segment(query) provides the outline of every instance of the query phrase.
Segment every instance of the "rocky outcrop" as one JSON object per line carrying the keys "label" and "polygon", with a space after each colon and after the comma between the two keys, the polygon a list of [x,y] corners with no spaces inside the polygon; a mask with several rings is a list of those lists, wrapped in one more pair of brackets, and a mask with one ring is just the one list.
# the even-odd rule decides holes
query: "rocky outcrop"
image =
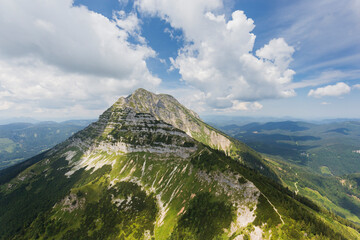
{"label": "rocky outcrop", "polygon": [[224,135],[204,123],[196,113],[180,104],[174,97],[164,94],[155,94],[140,88],[126,98],[122,97],[113,105],[113,109],[130,108],[139,113],[149,113],[154,116],[157,120],[161,120],[183,131],[198,141],[215,148],[227,152],[231,149],[231,141]]}

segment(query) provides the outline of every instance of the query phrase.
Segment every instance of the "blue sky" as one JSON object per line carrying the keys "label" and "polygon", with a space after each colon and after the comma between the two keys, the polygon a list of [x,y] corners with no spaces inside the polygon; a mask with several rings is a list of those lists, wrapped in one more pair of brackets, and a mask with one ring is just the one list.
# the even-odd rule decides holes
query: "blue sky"
{"label": "blue sky", "polygon": [[75,0],[55,0],[50,2],[18,0],[5,0],[0,2],[0,87],[0,119],[19,117],[53,120],[83,118],[95,118],[119,97],[128,95],[137,88],[142,87],[155,92],[172,94],[188,107],[203,115],[216,114],[220,115],[290,117],[309,119],[330,118],[360,118],[359,104],[360,100],[360,3],[356,0],[337,1],[333,0],[299,1],[273,0],[186,0],[182,1],[168,0]]}

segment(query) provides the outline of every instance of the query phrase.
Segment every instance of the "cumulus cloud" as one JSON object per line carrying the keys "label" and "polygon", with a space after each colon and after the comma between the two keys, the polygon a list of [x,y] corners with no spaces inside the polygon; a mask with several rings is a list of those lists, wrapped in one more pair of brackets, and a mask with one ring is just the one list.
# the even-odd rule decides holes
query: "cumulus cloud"
{"label": "cumulus cloud", "polygon": [[[155,56],[155,52],[145,44],[140,32],[140,21],[134,13],[116,12],[111,20],[82,6],[73,6],[72,0],[59,0],[47,1],[5,0],[0,2],[0,89],[7,89],[0,93],[0,100],[9,102],[18,103],[28,101],[33,103],[32,107],[57,108],[64,107],[77,100],[84,108],[104,108],[109,98],[125,94],[140,86],[147,85],[150,89],[160,84],[161,80],[151,74],[146,65],[146,59]],[[130,42],[129,37],[136,40]]]}
{"label": "cumulus cloud", "polygon": [[236,100],[233,102],[232,110],[253,111],[256,111],[262,109],[263,107],[263,105],[257,102],[240,102]]}
{"label": "cumulus cloud", "polygon": [[292,55],[295,51],[293,47],[289,46],[288,45],[283,38],[278,38],[280,39],[274,39],[270,41],[268,45],[266,45],[262,48],[256,51],[256,55],[261,58],[272,62],[284,71],[288,68],[288,66],[292,60]]}
{"label": "cumulus cloud", "polygon": [[360,84],[356,84],[351,87],[355,89],[360,89]]}
{"label": "cumulus cloud", "polygon": [[342,82],[340,82],[334,85],[330,85],[323,87],[317,88],[316,90],[312,89],[309,91],[308,96],[319,98],[326,96],[328,96],[337,97],[342,95],[347,94],[351,91],[351,88],[346,84]]}
{"label": "cumulus cloud", "polygon": [[295,72],[287,68],[291,62],[294,48],[288,45],[283,38],[274,39],[253,54],[254,42],[256,37],[252,32],[255,26],[253,20],[247,17],[243,11],[236,11],[232,13],[231,18],[227,19],[225,15],[219,14],[223,8],[222,1],[218,0],[181,1],[149,0],[137,0],[136,4],[140,12],[160,17],[168,21],[173,28],[181,29],[184,33],[186,42],[185,46],[179,50],[178,55],[175,59],[170,59],[173,68],[178,69],[184,82],[204,92],[206,103],[214,108],[233,108],[235,101],[242,102],[250,102],[270,98],[279,98],[295,96],[295,91],[288,86],[292,79]]}
{"label": "cumulus cloud", "polygon": [[189,108],[195,111],[200,113],[211,114],[215,111],[221,113],[232,113],[240,111],[251,112],[260,111],[264,106],[258,102],[244,102],[233,99],[231,107],[225,108],[215,108],[207,104],[207,100],[206,96],[203,92],[196,88],[190,87],[180,87],[172,90],[166,89],[159,90],[159,92],[166,92],[172,95],[177,99],[183,104]]}

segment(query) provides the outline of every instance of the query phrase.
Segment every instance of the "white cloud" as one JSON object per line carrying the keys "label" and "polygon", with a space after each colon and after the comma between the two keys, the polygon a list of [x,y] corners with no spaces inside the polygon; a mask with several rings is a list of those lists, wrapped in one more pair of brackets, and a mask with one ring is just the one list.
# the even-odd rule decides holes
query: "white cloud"
{"label": "white cloud", "polygon": [[281,68],[284,72],[288,67],[289,65],[292,60],[292,55],[295,51],[293,47],[288,46],[284,39],[282,38],[278,38],[280,39],[274,39],[270,41],[268,45],[266,45],[262,48],[256,51],[256,55],[261,58],[270,61],[274,62],[274,64]]}
{"label": "white cloud", "polygon": [[297,72],[306,72],[310,70],[325,68],[339,68],[339,65],[348,67],[352,65],[355,69],[359,67],[359,50],[360,35],[356,33],[360,32],[360,4],[358,0],[319,0],[315,1],[309,0],[303,0],[301,1],[292,1],[291,4],[285,4],[274,13],[274,17],[271,22],[271,26],[277,26],[278,28],[267,28],[272,32],[277,31],[276,34],[283,36],[292,44],[296,44],[299,50],[295,64],[297,68]]}
{"label": "white cloud", "polygon": [[287,86],[291,81],[295,72],[289,69],[288,66],[292,59],[294,48],[287,45],[284,39],[274,39],[257,51],[256,57],[252,54],[255,38],[252,32],[255,26],[253,20],[249,18],[241,11],[232,12],[231,18],[227,20],[225,15],[219,14],[223,9],[222,1],[218,0],[207,1],[203,0],[196,1],[190,0],[183,1],[147,0],[137,0],[136,4],[141,12],[161,17],[170,23],[173,28],[183,29],[186,42],[185,46],[179,50],[178,55],[175,59],[170,59],[173,67],[179,70],[183,81],[203,92],[205,96],[206,103],[214,108],[230,108],[234,106],[234,101],[247,102],[270,98],[277,98],[295,96],[295,91]]}
{"label": "white cloud", "polygon": [[159,93],[165,93],[169,94],[173,96],[182,104],[192,110],[198,113],[203,113],[208,111],[209,110],[205,102],[205,97],[204,93],[199,90],[192,87],[186,86],[177,86],[176,88],[168,89],[160,89],[156,92]]}
{"label": "white cloud", "polygon": [[257,102],[240,102],[236,100],[234,102],[233,100],[233,105],[232,110],[252,111],[254,111],[261,110],[263,107],[263,105]]}
{"label": "white cloud", "polygon": [[10,108],[13,104],[13,103],[7,101],[3,101],[1,102],[0,103],[0,112],[2,110],[6,110]]}
{"label": "white cloud", "polygon": [[288,87],[296,89],[298,88],[313,87],[330,83],[334,82],[345,81],[356,80],[360,78],[360,70],[350,70],[346,71],[342,70],[331,70],[327,71],[324,71],[320,74],[298,82],[291,83]]}
{"label": "white cloud", "polygon": [[[155,56],[155,52],[146,45],[140,33],[140,21],[135,14],[120,12],[114,14],[114,19],[109,19],[84,7],[73,6],[71,0],[56,0],[50,1],[2,0],[0,4],[0,101],[6,101],[24,105],[31,108],[49,108],[53,109],[72,106],[76,103],[82,105],[78,109],[85,109],[104,108],[110,99],[114,100],[115,96],[127,94],[137,87],[144,86],[151,89],[161,83],[160,79],[152,75],[147,68],[145,59]],[[137,43],[128,41],[129,37],[136,39]],[[6,91],[6,95],[1,93]]]}
{"label": "white cloud", "polygon": [[173,96],[182,104],[198,113],[203,114],[213,114],[215,111],[221,113],[231,113],[240,111],[251,112],[260,111],[264,106],[258,102],[243,102],[236,100],[232,100],[232,106],[228,108],[215,108],[215,109],[207,104],[207,99],[204,93],[196,88],[190,87],[183,87],[179,86],[178,88],[172,90],[170,89],[160,89],[159,92],[165,92]]}
{"label": "white cloud", "polygon": [[351,87],[355,89],[360,89],[360,84],[356,84]]}
{"label": "white cloud", "polygon": [[326,96],[330,96],[337,97],[342,95],[347,94],[351,91],[351,88],[346,84],[342,82],[340,82],[334,85],[329,85],[324,87],[318,88],[315,90],[311,89],[308,94],[308,96],[310,96],[318,98]]}

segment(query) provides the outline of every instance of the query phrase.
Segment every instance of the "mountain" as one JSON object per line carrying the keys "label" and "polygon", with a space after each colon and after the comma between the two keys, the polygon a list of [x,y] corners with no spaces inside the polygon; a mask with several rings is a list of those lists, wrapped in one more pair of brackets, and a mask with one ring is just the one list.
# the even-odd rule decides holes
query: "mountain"
{"label": "mountain", "polygon": [[71,120],[73,121],[61,122],[62,123],[52,122],[24,123],[20,122],[3,125],[0,125],[0,169],[2,169],[13,165],[42,152],[69,138],[73,134],[87,126],[92,121],[86,120]]}
{"label": "mountain", "polygon": [[359,149],[360,133],[360,121],[338,121],[314,124],[306,122],[297,122],[287,121],[283,122],[253,123],[241,126],[233,125],[222,127],[221,129],[239,140],[243,141],[256,150],[266,155],[267,164],[276,174],[281,180],[283,184],[298,193],[308,197],[317,203],[322,205],[333,212],[345,218],[354,222],[360,223],[360,193],[357,188],[358,184],[353,177],[357,175],[360,171],[360,167],[359,163],[360,159]]}
{"label": "mountain", "polygon": [[257,168],[270,175],[261,156],[242,143],[203,123],[197,114],[184,107],[171,96],[161,94],[157,95],[140,88],[127,98],[121,98],[100,116],[98,120],[55,147],[20,164],[0,171],[0,239],[271,239],[360,239],[359,229],[352,223],[334,215],[305,198],[296,195],[273,180],[260,173]]}
{"label": "mountain", "polygon": [[131,107],[136,113],[149,113],[159,120],[161,120],[183,131],[196,140],[214,149],[221,150],[227,155],[239,161],[249,167],[255,169],[268,176],[276,177],[264,163],[262,157],[256,152],[244,144],[230,137],[202,121],[196,113],[188,109],[179,103],[176,99],[169,95],[163,94],[155,94],[140,88],[131,95],[126,98],[121,98],[114,104],[113,108]]}
{"label": "mountain", "polygon": [[302,121],[302,119],[295,118],[289,117],[259,117],[261,116],[253,117],[248,116],[228,115],[202,115],[202,119],[213,126],[216,126],[222,128],[222,127],[235,124],[236,125],[245,125],[247,124],[256,122],[261,123],[274,122],[289,121]]}

